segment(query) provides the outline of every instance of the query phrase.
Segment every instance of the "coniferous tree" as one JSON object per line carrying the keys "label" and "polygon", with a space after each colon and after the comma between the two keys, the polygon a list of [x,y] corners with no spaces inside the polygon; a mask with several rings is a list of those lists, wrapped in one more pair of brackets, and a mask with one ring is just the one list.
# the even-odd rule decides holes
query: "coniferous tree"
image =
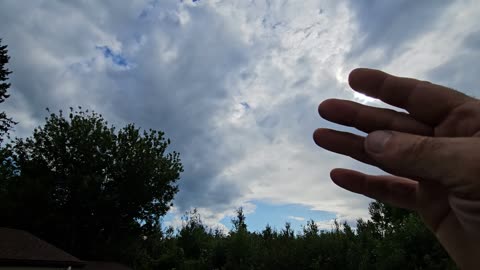
{"label": "coniferous tree", "polygon": [[[0,103],[2,103],[9,97],[8,90],[11,84],[7,82],[11,73],[11,71],[7,67],[10,58],[8,55],[7,45],[2,45],[2,39],[0,39]],[[7,116],[5,112],[1,111],[0,114],[0,144],[3,140],[3,137],[9,132],[15,123],[12,119]]]}

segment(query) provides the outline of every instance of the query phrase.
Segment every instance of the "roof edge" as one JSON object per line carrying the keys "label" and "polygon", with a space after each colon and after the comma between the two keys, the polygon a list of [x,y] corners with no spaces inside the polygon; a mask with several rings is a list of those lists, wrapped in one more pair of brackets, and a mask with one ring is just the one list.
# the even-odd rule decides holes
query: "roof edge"
{"label": "roof edge", "polygon": [[86,265],[86,261],[58,261],[40,260],[36,260],[14,259],[10,259],[0,258],[0,266],[33,266],[54,267],[82,267]]}

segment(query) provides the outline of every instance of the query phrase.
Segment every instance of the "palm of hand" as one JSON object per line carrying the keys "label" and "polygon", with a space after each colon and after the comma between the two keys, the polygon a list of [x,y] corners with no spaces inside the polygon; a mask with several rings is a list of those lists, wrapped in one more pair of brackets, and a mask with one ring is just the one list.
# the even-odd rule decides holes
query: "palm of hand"
{"label": "palm of hand", "polygon": [[[475,212],[480,213],[480,182],[475,178],[480,176],[469,169],[470,164],[463,164],[465,174],[458,171],[462,169],[462,166],[452,166],[452,175],[448,177],[452,179],[452,185],[450,189],[446,188],[434,183],[424,182],[419,181],[418,197],[420,198],[418,202],[417,210],[424,220],[427,226],[431,228],[436,234],[451,233],[450,231],[456,229],[462,229],[470,233],[478,234],[475,238],[480,239],[480,231],[470,224],[469,218]],[[475,141],[480,145],[480,103],[476,101],[468,101],[452,110],[442,122],[433,128],[433,137],[455,137],[460,138],[475,137]],[[473,166],[476,166],[475,160],[471,160]],[[448,225],[454,223],[453,227]],[[447,163],[442,166],[449,166]],[[472,184],[477,186],[472,188]],[[475,142],[470,140],[472,144]],[[452,159],[455,158],[452,154]]]}

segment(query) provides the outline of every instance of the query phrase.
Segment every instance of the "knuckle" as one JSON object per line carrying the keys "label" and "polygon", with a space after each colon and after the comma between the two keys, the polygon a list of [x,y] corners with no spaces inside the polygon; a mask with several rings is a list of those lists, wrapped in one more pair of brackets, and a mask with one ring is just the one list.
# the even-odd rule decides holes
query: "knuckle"
{"label": "knuckle", "polygon": [[[408,167],[402,168],[414,174],[414,176],[420,177],[433,178],[440,177],[434,169],[435,168],[441,168],[447,165],[445,164],[441,164],[442,160],[444,160],[444,156],[449,153],[445,152],[443,147],[441,143],[437,140],[433,138],[429,137],[417,137],[411,145],[405,150],[409,152],[404,154],[405,160],[404,165]],[[446,170],[439,170],[444,172]]]}
{"label": "knuckle", "polygon": [[427,137],[419,137],[414,140],[414,141],[410,148],[406,149],[411,153],[409,153],[412,158],[417,159],[421,159],[425,157],[426,155],[430,155],[434,152],[438,152],[439,149],[441,149],[441,145],[434,140],[433,138]]}

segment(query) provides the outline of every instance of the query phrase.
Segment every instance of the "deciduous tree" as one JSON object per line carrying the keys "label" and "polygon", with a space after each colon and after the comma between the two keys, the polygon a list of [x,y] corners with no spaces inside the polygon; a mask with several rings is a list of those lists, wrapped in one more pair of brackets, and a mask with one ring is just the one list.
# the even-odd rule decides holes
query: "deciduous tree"
{"label": "deciduous tree", "polygon": [[134,254],[128,249],[149,235],[159,233],[159,218],[167,212],[178,189],[176,183],[183,169],[177,152],[167,152],[170,140],[165,138],[163,132],[153,130],[143,131],[131,124],[117,131],[114,127],[108,125],[102,116],[96,113],[80,110],[71,110],[66,117],[62,112],[57,114],[53,113],[47,118],[44,125],[35,129],[31,137],[24,139],[17,139],[14,144],[12,159],[17,171],[11,180],[3,183],[2,188],[6,191],[0,202],[0,226],[9,226],[25,229],[51,242],[83,259],[100,259],[117,258],[126,259]]}

